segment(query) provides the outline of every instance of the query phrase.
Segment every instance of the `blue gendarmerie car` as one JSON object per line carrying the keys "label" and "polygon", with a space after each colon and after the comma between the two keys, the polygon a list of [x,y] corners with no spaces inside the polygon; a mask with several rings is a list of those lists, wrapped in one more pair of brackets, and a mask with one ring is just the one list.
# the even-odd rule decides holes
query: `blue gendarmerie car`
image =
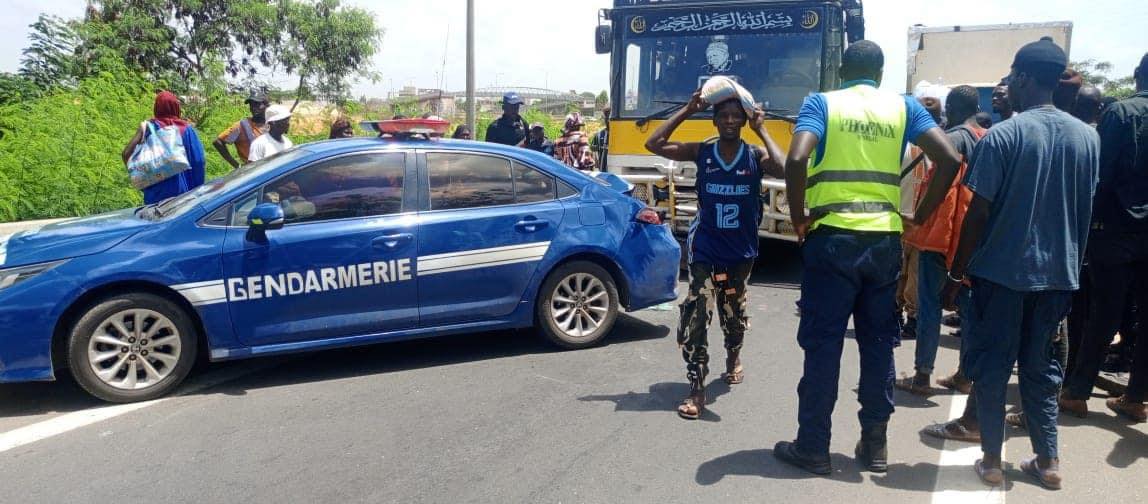
{"label": "blue gendarmerie car", "polygon": [[676,299],[680,248],[658,214],[627,194],[626,183],[612,176],[591,177],[529,150],[483,142],[403,139],[343,139],[306,144],[243,167],[190,192],[155,205],[70,220],[0,238],[0,382],[52,380],[63,366],[87,392],[107,401],[126,402],[156,398],[169,392],[185,378],[198,355],[224,360],[484,330],[535,327],[556,344],[570,349],[594,345],[609,333],[620,309],[636,310]]}

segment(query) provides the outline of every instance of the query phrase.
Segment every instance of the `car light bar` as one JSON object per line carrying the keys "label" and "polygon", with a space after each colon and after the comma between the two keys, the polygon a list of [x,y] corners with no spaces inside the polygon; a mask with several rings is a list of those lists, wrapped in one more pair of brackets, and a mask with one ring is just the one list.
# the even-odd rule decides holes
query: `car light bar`
{"label": "car light bar", "polygon": [[401,119],[370,121],[363,121],[359,123],[363,129],[385,135],[403,136],[408,135],[443,136],[448,132],[450,122],[439,118],[433,117],[425,119]]}

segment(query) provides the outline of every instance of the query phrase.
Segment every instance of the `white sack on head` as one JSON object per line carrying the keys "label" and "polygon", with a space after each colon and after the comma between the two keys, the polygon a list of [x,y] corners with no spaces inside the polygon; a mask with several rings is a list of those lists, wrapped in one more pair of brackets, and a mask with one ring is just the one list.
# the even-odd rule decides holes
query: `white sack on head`
{"label": "white sack on head", "polygon": [[713,77],[706,81],[701,90],[701,98],[712,106],[730,99],[739,99],[747,117],[752,117],[755,107],[755,102],[753,97],[748,90],[729,77],[720,75]]}

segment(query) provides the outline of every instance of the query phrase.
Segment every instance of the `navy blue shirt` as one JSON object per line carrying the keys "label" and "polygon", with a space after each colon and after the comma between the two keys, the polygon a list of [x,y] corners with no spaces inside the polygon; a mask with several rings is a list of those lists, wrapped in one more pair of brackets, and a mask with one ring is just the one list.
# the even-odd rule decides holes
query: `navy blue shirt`
{"label": "navy blue shirt", "polygon": [[698,197],[698,212],[691,224],[688,239],[689,261],[725,267],[753,260],[758,254],[758,229],[761,217],[762,205],[760,197],[762,177],[754,150],[743,141],[733,162],[727,165],[718,152],[718,142],[700,147],[697,162],[696,186]]}
{"label": "navy blue shirt", "polygon": [[[818,143],[814,163],[819,163],[824,154],[826,133],[829,113],[826,99],[823,93],[817,93],[806,98],[799,113],[798,120],[794,134],[804,131],[812,133],[822,141]],[[902,140],[902,153],[908,143],[914,140],[920,135],[937,125],[927,110],[913,96],[904,96],[907,116],[905,134]],[[842,89],[858,85],[877,86],[876,81],[866,80],[856,80],[843,83]]]}
{"label": "navy blue shirt", "polygon": [[992,127],[974,149],[964,183],[977,195],[991,202],[990,215],[982,238],[969,263],[969,273],[1016,291],[1070,291],[1079,288],[1079,272],[1086,244],[1092,212],[1092,201],[1097,183],[1100,158],[1100,138],[1093,128],[1072,116],[1049,105],[1031,109]]}

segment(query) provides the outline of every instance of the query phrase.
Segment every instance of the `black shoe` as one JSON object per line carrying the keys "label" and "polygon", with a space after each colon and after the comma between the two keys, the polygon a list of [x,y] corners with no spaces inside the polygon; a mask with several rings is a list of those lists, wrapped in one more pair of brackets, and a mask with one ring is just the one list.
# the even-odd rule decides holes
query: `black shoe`
{"label": "black shoe", "polygon": [[856,446],[855,453],[858,461],[871,472],[882,473],[887,472],[887,424],[878,424],[862,430],[861,439]]}
{"label": "black shoe", "polygon": [[942,324],[947,327],[954,328],[959,328],[961,323],[959,314],[951,314],[944,317],[942,321]]}
{"label": "black shoe", "polygon": [[901,332],[901,339],[905,340],[916,339],[917,320],[916,318],[910,317],[907,321],[902,327]]}
{"label": "black shoe", "polygon": [[800,468],[817,475],[828,475],[832,473],[831,463],[828,454],[821,457],[812,457],[801,453],[797,448],[796,444],[788,441],[781,441],[776,444],[774,450],[774,455],[777,459]]}

